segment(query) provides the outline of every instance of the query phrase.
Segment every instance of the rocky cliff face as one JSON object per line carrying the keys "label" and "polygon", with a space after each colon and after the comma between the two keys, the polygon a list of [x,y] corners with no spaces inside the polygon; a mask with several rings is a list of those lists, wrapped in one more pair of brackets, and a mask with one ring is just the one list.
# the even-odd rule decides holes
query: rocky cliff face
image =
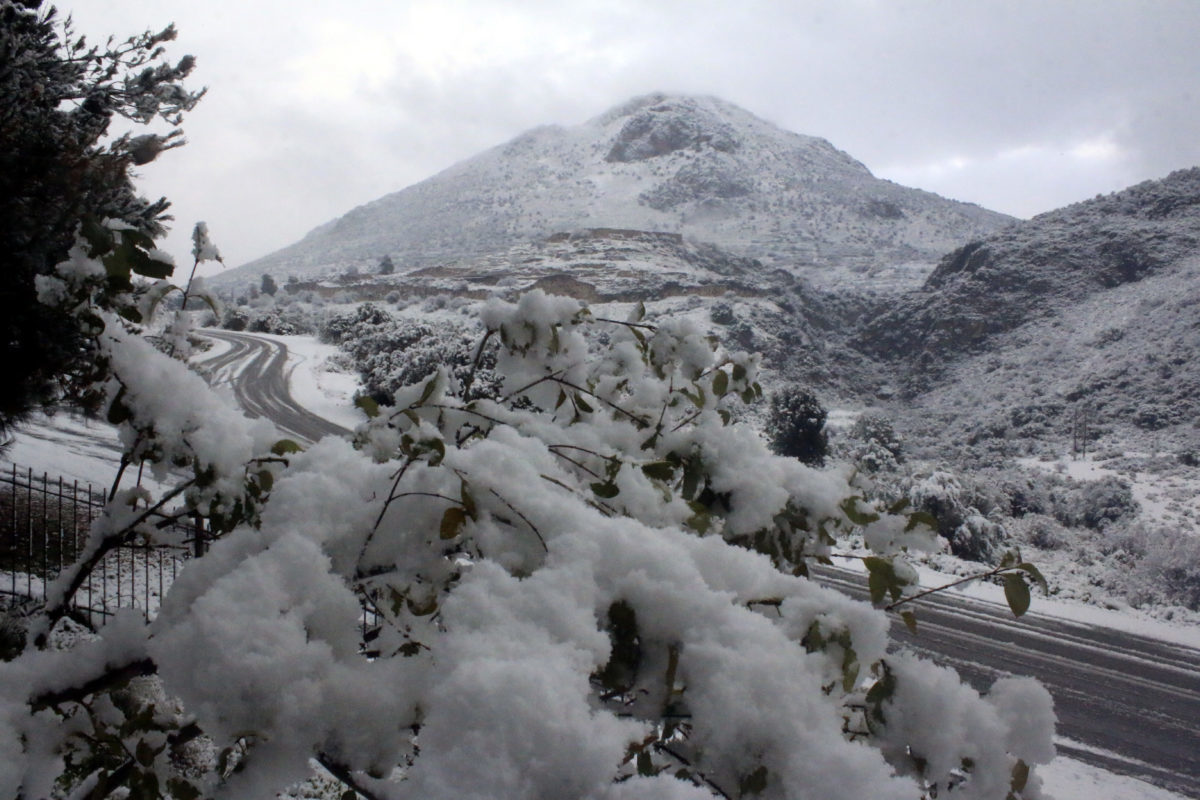
{"label": "rocky cliff face", "polygon": [[944,257],[920,290],[868,329],[863,344],[878,354],[897,359],[946,359],[987,348],[990,338],[1031,321],[1050,317],[1103,291],[1154,276],[1168,277],[1173,266],[1200,250],[1200,172],[1199,168],[1176,172],[1162,180],[1146,182],[1120,192],[1053,211],[964,246]]}
{"label": "rocky cliff face", "polygon": [[1151,448],[1200,440],[1200,291],[1200,170],[1180,171],[1111,195],[1050,212],[959,249],[945,257],[922,288],[867,325],[855,343],[862,350],[889,362],[907,392],[904,417],[933,440],[1012,447],[1037,438],[1068,439],[1072,417],[1086,416],[1095,433],[1117,430],[1144,439]]}
{"label": "rocky cliff face", "polygon": [[922,279],[938,257],[961,242],[993,232],[1012,219],[981,208],[874,178],[865,166],[821,139],[785,131],[731,104],[712,98],[659,95],[637,98],[576,127],[541,127],[455,166],[427,180],[363,206],[313,231],[298,243],[227,274],[222,281],[248,283],[264,272],[308,278],[354,266],[369,269],[388,253],[401,272],[481,257],[558,233],[594,228],[634,229],[678,233],[690,241],[714,244],[738,256],[756,259],[769,269],[782,268],[821,284]]}

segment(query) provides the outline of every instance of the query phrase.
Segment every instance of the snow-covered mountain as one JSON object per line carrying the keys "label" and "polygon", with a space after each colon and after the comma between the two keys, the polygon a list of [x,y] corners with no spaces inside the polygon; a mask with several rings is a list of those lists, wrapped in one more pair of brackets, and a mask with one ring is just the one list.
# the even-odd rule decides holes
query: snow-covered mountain
{"label": "snow-covered mountain", "polygon": [[1200,167],[1041,215],[946,255],[920,292],[912,293],[867,327],[858,342],[867,351],[892,363],[918,412],[905,414],[941,437],[1010,448],[1035,440],[1068,439],[1071,418],[1086,413],[1094,433],[1117,432],[1122,440],[1139,439],[1153,447],[1188,448],[1200,441],[1196,423],[1200,416]]}
{"label": "snow-covered mountain", "polygon": [[248,283],[264,272],[307,279],[353,267],[370,271],[386,253],[402,272],[504,252],[515,245],[594,227],[678,233],[691,241],[707,243],[826,285],[880,273],[911,275],[918,282],[942,254],[965,241],[991,233],[1013,220],[1003,215],[875,178],[865,166],[824,140],[786,131],[720,99],[657,94],[637,98],[576,127],[540,127],[454,166],[429,179],[355,209],[313,231],[293,245],[225,274],[218,282]]}

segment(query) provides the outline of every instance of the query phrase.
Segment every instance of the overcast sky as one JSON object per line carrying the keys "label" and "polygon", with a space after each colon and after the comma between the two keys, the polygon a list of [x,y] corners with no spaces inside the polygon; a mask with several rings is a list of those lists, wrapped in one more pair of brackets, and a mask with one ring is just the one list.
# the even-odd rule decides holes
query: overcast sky
{"label": "overcast sky", "polygon": [[792,131],[824,137],[868,166],[877,176],[1024,217],[1200,163],[1200,3],[1195,0],[828,0],[523,0],[342,0],[63,0],[60,11],[73,13],[79,33],[127,35],[175,22],[180,32],[170,56],[192,53],[200,63],[191,84],[209,86],[209,94],[183,125],[190,143],[143,168],[140,184],[148,195],[170,197],[178,222],[167,246],[183,262],[193,221],[204,219],[231,267],[293,243],[315,226],[543,123],[578,124],[635,95],[659,90],[716,95]]}

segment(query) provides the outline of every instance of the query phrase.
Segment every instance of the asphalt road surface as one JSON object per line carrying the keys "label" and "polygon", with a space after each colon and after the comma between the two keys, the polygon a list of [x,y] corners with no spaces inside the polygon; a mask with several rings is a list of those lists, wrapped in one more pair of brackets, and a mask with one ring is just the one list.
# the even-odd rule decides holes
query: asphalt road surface
{"label": "asphalt road surface", "polygon": [[[1116,773],[1129,775],[1189,797],[1200,798],[1200,651],[1127,633],[1038,615],[1036,592],[1031,612],[1016,620],[1006,607],[947,592],[914,602],[910,608],[916,612],[919,632],[913,637],[898,620],[893,624],[892,638],[953,669],[978,689],[985,690],[997,678],[1008,675],[1028,675],[1038,678],[1054,696],[1059,737],[1072,741],[1058,743],[1059,753]],[[847,571],[825,569],[817,576],[823,583],[865,598],[866,576]]]}
{"label": "asphalt road surface", "polygon": [[249,334],[205,329],[202,334],[213,339],[229,342],[230,351],[196,365],[212,384],[229,383],[239,403],[249,415],[271,419],[281,431],[311,443],[327,435],[347,435],[350,431],[310,412],[293,399],[288,388],[287,347],[279,342]]}
{"label": "asphalt road surface", "polygon": [[[1053,695],[1059,722],[1059,752],[1116,773],[1130,775],[1189,797],[1200,798],[1200,651],[1131,634],[1038,615],[1035,611],[1015,620],[1006,607],[947,592],[915,602],[919,631],[914,637],[897,621],[892,632],[895,640],[953,668],[981,691],[1004,675],[1029,675],[1040,679]],[[299,406],[288,392],[287,350],[281,343],[247,334],[207,330],[203,334],[231,343],[231,350],[200,365],[213,382],[228,381],[248,414],[269,417],[283,430],[308,441],[349,432]],[[854,595],[866,597],[866,576],[844,570],[822,569],[817,579]]]}

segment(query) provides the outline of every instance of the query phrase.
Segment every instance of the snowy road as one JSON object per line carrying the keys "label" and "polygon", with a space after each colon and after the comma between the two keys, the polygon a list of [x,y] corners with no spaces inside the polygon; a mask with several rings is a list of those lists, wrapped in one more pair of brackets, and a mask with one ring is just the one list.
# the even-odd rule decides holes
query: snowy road
{"label": "snowy road", "polygon": [[239,403],[249,415],[269,418],[283,431],[312,443],[327,435],[347,435],[350,431],[315,414],[300,405],[292,398],[288,385],[288,349],[280,342],[249,334],[205,329],[202,335],[230,344],[228,351],[200,363],[198,367],[213,384],[229,383]]}
{"label": "snowy road", "polygon": [[[1132,776],[1188,796],[1200,798],[1200,650],[1123,632],[1030,613],[1016,621],[1006,607],[949,592],[917,602],[918,633],[914,638],[897,620],[892,637],[951,667],[979,689],[986,689],[996,678],[1006,675],[1030,675],[1042,681],[1053,695],[1059,720],[1058,745],[1061,754],[1111,771]],[[844,570],[821,570],[821,581],[856,596],[866,597],[865,575]]]}

